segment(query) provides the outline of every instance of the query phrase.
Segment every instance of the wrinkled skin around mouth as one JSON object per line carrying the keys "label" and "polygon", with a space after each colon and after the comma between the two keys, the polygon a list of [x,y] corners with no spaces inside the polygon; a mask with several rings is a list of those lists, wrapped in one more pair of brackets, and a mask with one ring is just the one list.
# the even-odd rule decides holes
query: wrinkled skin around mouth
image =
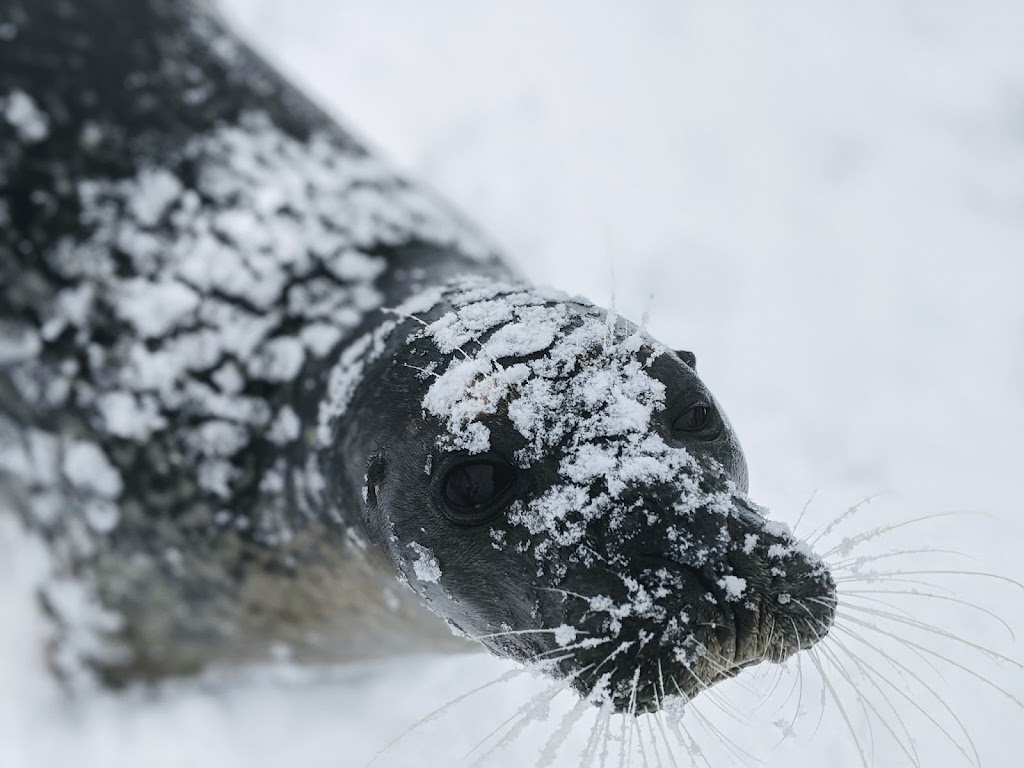
{"label": "wrinkled skin around mouth", "polygon": [[[667,696],[691,698],[717,682],[761,661],[778,662],[815,643],[832,625],[836,584],[814,553],[748,499],[745,458],[730,425],[692,366],[692,355],[671,352],[636,327],[588,304],[507,284],[477,281],[452,284],[412,320],[398,320],[387,344],[376,344],[385,385],[358,396],[352,407],[382,415],[372,431],[346,437],[345,448],[367,456],[367,476],[353,479],[365,492],[365,529],[390,555],[399,572],[436,613],[501,656],[541,663],[585,696],[624,712],[656,711]],[[466,507],[465,494],[487,499]]]}
{"label": "wrinkled skin around mouth", "polygon": [[[739,494],[732,499],[734,510],[721,512],[702,507],[680,522],[692,543],[688,554],[666,539],[653,551],[650,530],[633,530],[604,550],[613,568],[580,569],[564,580],[561,592],[550,592],[543,611],[546,624],[563,624],[579,628],[577,642],[591,638],[607,640],[579,650],[559,664],[560,673],[573,678],[573,686],[586,696],[597,686],[606,686],[616,711],[656,711],[668,695],[691,699],[712,685],[762,661],[779,662],[812,645],[831,623],[835,586],[827,570],[802,550],[781,526],[770,526]],[[581,600],[573,595],[602,594],[610,596],[610,603]],[[618,621],[615,613],[629,613]]]}

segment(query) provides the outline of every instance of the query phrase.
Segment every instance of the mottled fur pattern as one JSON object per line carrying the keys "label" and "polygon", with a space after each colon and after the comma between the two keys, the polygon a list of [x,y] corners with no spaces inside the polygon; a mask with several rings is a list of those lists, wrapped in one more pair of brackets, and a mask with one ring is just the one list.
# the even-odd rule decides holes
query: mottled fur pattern
{"label": "mottled fur pattern", "polygon": [[[226,31],[202,4],[172,1],[26,2],[0,7],[0,305],[0,483],[29,527],[49,539],[58,569],[45,601],[65,630],[54,661],[70,670],[81,657],[112,681],[193,671],[210,661],[264,656],[280,640],[316,656],[338,657],[338,639],[358,624],[336,611],[352,578],[352,544],[310,449],[329,363],[348,340],[380,320],[379,310],[432,277],[468,266],[505,272],[476,234],[434,199],[378,162]],[[399,597],[391,578],[377,578],[391,603],[416,616],[418,607]],[[367,559],[364,582],[379,570]]]}

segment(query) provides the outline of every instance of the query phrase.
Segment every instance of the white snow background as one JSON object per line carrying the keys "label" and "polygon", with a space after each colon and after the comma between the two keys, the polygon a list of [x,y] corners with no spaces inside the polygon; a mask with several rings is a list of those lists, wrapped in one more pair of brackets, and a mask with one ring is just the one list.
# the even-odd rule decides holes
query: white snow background
{"label": "white snow background", "polygon": [[[878,563],[912,570],[955,567],[1021,578],[1024,409],[1024,4],[930,0],[855,3],[530,0],[500,3],[459,0],[227,0],[228,17],[281,67],[383,154],[440,191],[488,231],[533,280],[615,305],[633,320],[650,310],[650,328],[661,341],[697,352],[699,371],[724,405],[747,450],[753,498],[791,523],[814,492],[804,533],[866,497],[881,494],[837,534],[939,512],[979,512],[912,525],[865,545],[864,552],[923,547],[963,550],[975,559],[915,556]],[[2,519],[0,547],[0,766],[291,766],[358,767],[421,715],[515,667],[486,656],[405,659],[364,668],[297,670],[284,665],[188,680],[114,696],[96,693],[69,702],[44,671],[39,651],[47,630],[30,597],[43,557]],[[730,740],[771,767],[857,766],[862,763],[838,706],[827,701],[820,728],[821,686],[806,663],[802,710],[788,739],[776,720],[792,721],[796,697],[778,711],[796,675],[792,665],[768,706],[755,706],[774,678],[751,671],[719,689],[747,715],[735,720],[707,701],[697,706]],[[406,737],[374,765],[450,767],[546,683],[521,676],[473,695]],[[908,657],[969,729],[985,766],[1019,766],[1023,711],[984,682],[930,657],[946,679],[932,673],[923,657]],[[980,612],[933,600],[907,598],[898,606],[1020,660],[1022,644]],[[925,576],[997,613],[1024,633],[1024,592],[988,578]],[[530,766],[575,700],[566,694],[513,743],[486,758],[486,766]],[[876,719],[871,727],[851,688],[833,676],[864,750],[877,767],[912,764]],[[925,767],[968,765],[940,732],[889,689]],[[956,643],[914,634],[1024,699],[1021,672]],[[683,719],[713,768],[756,762],[725,747],[690,714]],[[550,764],[573,767],[589,732],[587,714]],[[940,705],[919,692],[910,696],[955,731]],[[874,688],[859,684],[898,733],[900,726]],[[662,748],[645,754],[649,765],[673,765]]]}

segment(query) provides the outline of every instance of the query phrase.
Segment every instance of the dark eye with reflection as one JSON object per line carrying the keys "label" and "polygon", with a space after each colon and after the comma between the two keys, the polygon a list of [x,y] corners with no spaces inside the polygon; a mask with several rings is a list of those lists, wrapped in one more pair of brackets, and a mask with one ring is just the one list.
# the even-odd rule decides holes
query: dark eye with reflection
{"label": "dark eye with reflection", "polygon": [[515,478],[515,469],[507,463],[498,459],[464,461],[451,469],[445,477],[442,488],[445,514],[454,522],[466,525],[476,525],[490,520],[501,507],[500,502],[504,499]]}
{"label": "dark eye with reflection", "polygon": [[674,432],[710,439],[718,435],[720,425],[713,407],[706,403],[696,403],[678,416],[673,423],[672,427]]}

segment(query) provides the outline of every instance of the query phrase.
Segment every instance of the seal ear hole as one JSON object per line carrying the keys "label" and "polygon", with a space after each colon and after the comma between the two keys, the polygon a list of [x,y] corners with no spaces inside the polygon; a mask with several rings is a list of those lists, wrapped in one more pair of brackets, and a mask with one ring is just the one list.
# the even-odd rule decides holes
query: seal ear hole
{"label": "seal ear hole", "polygon": [[379,488],[384,479],[386,472],[386,460],[382,452],[376,452],[371,455],[367,465],[366,476],[366,501],[369,506],[376,506]]}
{"label": "seal ear hole", "polygon": [[694,353],[686,350],[675,350],[675,354],[687,365],[692,369],[696,371],[696,358]]}

